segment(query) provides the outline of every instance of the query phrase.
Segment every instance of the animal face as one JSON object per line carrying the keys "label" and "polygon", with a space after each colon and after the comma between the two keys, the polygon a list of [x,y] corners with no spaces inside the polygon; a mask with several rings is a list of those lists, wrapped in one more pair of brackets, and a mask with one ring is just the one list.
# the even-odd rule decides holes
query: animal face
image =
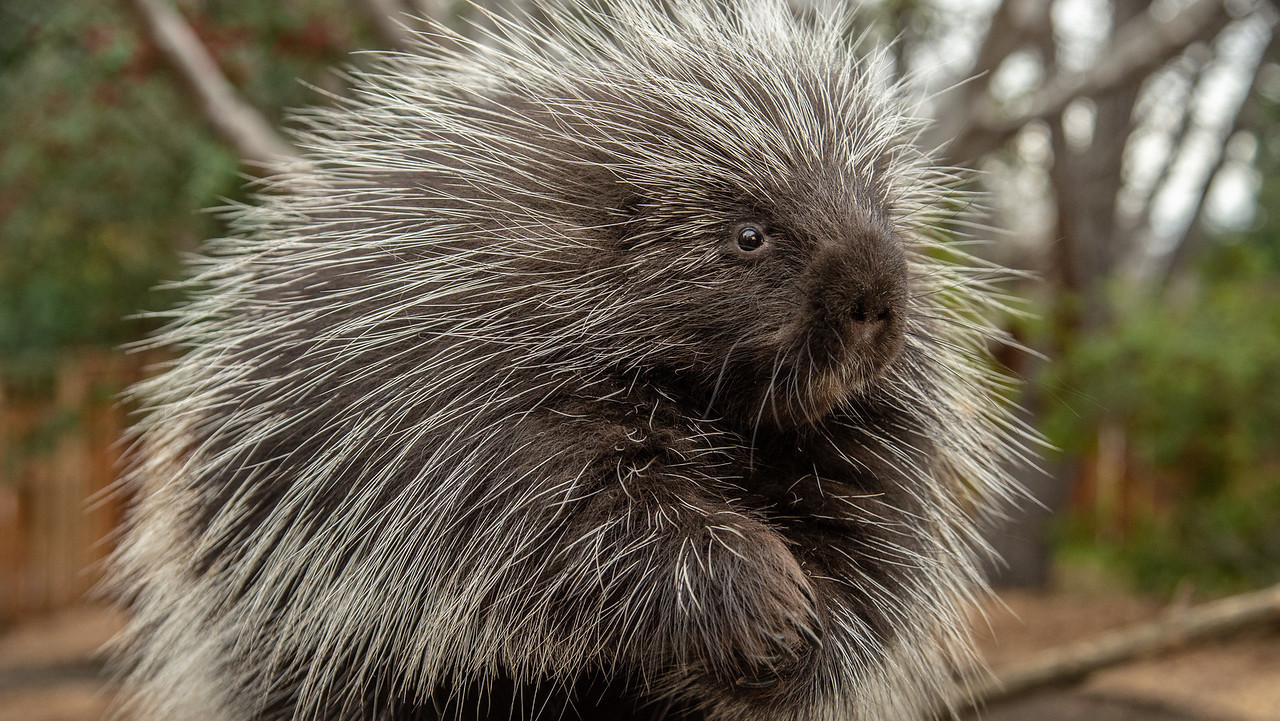
{"label": "animal face", "polygon": [[909,304],[906,254],[886,215],[868,195],[853,188],[829,190],[830,179],[818,184],[800,178],[768,199],[726,201],[708,198],[690,204],[684,195],[679,207],[640,205],[628,252],[634,253],[629,280],[643,310],[636,315],[655,319],[639,333],[667,333],[666,337],[649,339],[647,347],[666,347],[665,353],[649,355],[647,363],[688,375],[689,391],[706,402],[709,411],[754,424],[765,422],[784,427],[816,422],[875,382],[903,348]]}

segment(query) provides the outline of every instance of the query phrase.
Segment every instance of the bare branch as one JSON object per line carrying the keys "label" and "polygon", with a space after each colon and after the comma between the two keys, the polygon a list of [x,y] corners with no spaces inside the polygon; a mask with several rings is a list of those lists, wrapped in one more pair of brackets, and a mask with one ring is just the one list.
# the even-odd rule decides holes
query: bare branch
{"label": "bare branch", "polygon": [[163,0],[129,0],[147,32],[199,103],[203,114],[219,135],[236,149],[244,163],[259,173],[272,172],[297,161],[296,153],[260,112],[242,99],[185,19]]}
{"label": "bare branch", "polygon": [[102,662],[95,660],[76,660],[67,662],[35,667],[15,667],[0,668],[0,693],[52,686],[68,683],[101,682],[107,675]]}
{"label": "bare branch", "polygon": [[1278,18],[1274,8],[1267,8],[1262,20],[1266,22],[1270,35],[1252,70],[1250,88],[1236,108],[1229,126],[1222,137],[1222,142],[1215,147],[1216,154],[1211,167],[1199,189],[1194,205],[1195,209],[1190,222],[1181,236],[1175,242],[1160,273],[1162,286],[1167,287],[1180,270],[1195,254],[1205,235],[1204,220],[1207,199],[1214,182],[1227,159],[1227,145],[1236,134],[1247,127],[1250,107],[1256,101],[1261,70],[1270,58],[1274,58],[1277,51],[1277,36],[1275,26]]}
{"label": "bare branch", "polygon": [[385,44],[391,48],[404,49],[411,46],[413,35],[405,24],[410,18],[410,9],[399,0],[355,0],[354,4],[366,15],[374,29]]}
{"label": "bare branch", "polygon": [[1145,75],[1177,55],[1193,42],[1213,37],[1232,19],[1223,0],[1195,0],[1170,19],[1160,20],[1146,12],[1120,28],[1108,52],[1089,71],[1055,75],[1046,82],[1033,98],[1028,110],[1012,118],[1004,118],[999,108],[990,103],[979,109],[978,115],[952,146],[952,154],[963,160],[971,160],[999,147],[1030,121],[1047,119],[1058,114],[1076,98],[1099,95],[1132,82],[1133,78]]}
{"label": "bare branch", "polygon": [[1192,100],[1202,87],[1201,83],[1206,70],[1213,57],[1211,49],[1205,45],[1201,45],[1202,52],[1194,52],[1198,47],[1189,48],[1184,59],[1186,66],[1185,92],[1168,104],[1177,106],[1179,118],[1177,125],[1170,134],[1170,152],[1161,166],[1160,171],[1152,183],[1141,214],[1125,227],[1123,231],[1131,235],[1139,232],[1138,228],[1149,225],[1155,205],[1152,201],[1163,193],[1175,177],[1174,170],[1182,161],[1188,149],[1187,139],[1200,128],[1194,117]]}
{"label": "bare branch", "polygon": [[973,65],[966,74],[971,78],[941,95],[942,104],[938,112],[939,122],[925,143],[925,147],[937,147],[946,139],[958,137],[969,119],[974,116],[978,107],[984,101],[992,77],[1008,56],[1031,39],[1051,33],[1048,0],[1003,0],[992,15],[989,27],[977,54]]}

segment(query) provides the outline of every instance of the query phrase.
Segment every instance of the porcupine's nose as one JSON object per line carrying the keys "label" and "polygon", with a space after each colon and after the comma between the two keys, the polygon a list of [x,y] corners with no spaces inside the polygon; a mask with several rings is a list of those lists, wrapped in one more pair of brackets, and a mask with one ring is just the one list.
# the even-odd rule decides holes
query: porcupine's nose
{"label": "porcupine's nose", "polygon": [[847,313],[847,318],[857,324],[863,324],[874,325],[888,322],[891,318],[892,306],[890,293],[874,292],[855,295]]}
{"label": "porcupine's nose", "polygon": [[828,248],[830,254],[823,261],[830,273],[824,301],[826,316],[831,327],[842,339],[842,351],[865,357],[893,356],[904,326],[901,320],[907,285],[905,254],[896,240],[889,234],[861,229],[843,242]]}
{"label": "porcupine's nose", "polygon": [[843,318],[847,338],[856,344],[873,343],[895,325],[896,307],[900,294],[900,285],[891,278],[876,278],[871,280],[857,279],[840,294],[842,307],[840,314]]}

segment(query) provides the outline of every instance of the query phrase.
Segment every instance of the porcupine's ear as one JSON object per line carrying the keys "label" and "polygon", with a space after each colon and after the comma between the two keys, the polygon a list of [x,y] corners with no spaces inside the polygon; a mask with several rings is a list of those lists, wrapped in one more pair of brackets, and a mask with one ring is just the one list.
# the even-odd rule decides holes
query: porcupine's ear
{"label": "porcupine's ear", "polygon": [[621,221],[633,220],[639,216],[642,210],[644,199],[640,193],[630,189],[624,189],[617,193],[618,199],[614,207],[614,213]]}
{"label": "porcupine's ear", "polygon": [[[610,226],[609,235],[617,241],[619,250],[637,250],[651,242],[669,236],[671,224],[675,221],[669,201],[658,201],[650,197],[645,188],[625,180],[608,180],[602,179],[595,187],[596,196],[605,200],[604,207],[608,208],[606,223]],[[706,205],[705,200],[700,206]]]}

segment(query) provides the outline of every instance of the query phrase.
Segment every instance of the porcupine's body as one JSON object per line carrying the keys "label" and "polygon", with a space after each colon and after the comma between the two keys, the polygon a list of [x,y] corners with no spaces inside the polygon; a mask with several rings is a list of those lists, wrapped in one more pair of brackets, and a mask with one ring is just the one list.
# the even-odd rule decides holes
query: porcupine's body
{"label": "porcupine's body", "polygon": [[676,0],[655,11],[633,1],[545,12],[547,26],[505,30],[500,49],[383,58],[343,107],[316,112],[300,137],[312,164],[300,179],[239,213],[233,237],[214,244],[164,341],[188,352],[137,394],[148,406],[128,482],[139,495],[117,565],[135,619],[127,635],[129,713],[148,720],[526,718],[909,719],[938,698],[965,654],[960,612],[975,580],[971,511],[1005,491],[1006,423],[981,355],[992,330],[977,316],[990,301],[972,272],[942,262],[933,224],[947,215],[946,179],[915,154],[895,93],[845,47],[840,25],[798,26],[779,1],[727,10]]}

